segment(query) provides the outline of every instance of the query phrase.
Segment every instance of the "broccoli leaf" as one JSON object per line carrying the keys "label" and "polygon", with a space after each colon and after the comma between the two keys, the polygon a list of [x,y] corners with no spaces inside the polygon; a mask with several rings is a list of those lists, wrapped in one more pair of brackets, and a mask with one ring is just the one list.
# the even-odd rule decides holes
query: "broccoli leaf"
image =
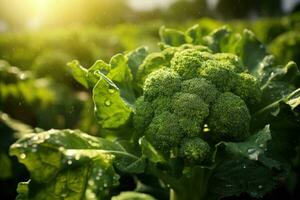
{"label": "broccoli leaf", "polygon": [[139,67],[142,63],[148,54],[148,48],[144,47],[141,47],[137,49],[128,53],[126,56],[128,57],[128,66],[130,67],[132,75],[134,80],[136,79],[137,72]]}
{"label": "broccoli leaf", "polygon": [[231,30],[225,26],[212,31],[208,36],[203,37],[204,44],[208,46],[214,52],[227,52],[224,50],[230,46],[229,40],[230,42],[231,36]]}
{"label": "broccoli leaf", "polygon": [[159,33],[161,40],[164,43],[171,46],[175,46],[176,47],[189,42],[191,39],[190,37],[186,36],[183,32],[172,29],[165,28],[164,26],[160,28]]}
{"label": "broccoli leaf", "polygon": [[132,111],[132,105],[135,100],[135,95],[133,89],[133,78],[125,56],[120,53],[112,58],[109,65],[110,66],[110,70],[106,75],[100,71],[95,72],[99,79],[93,89],[93,99],[95,106],[95,114],[99,122],[103,128],[111,129],[116,128],[123,126],[127,123],[130,118]]}
{"label": "broccoli leaf", "polygon": [[266,193],[270,191],[275,187],[276,183],[276,175],[275,171],[271,170],[267,167],[258,162],[253,161],[245,158],[246,159],[240,158],[242,159],[228,160],[223,162],[215,168],[210,180],[209,185],[208,195],[208,199],[213,199],[211,200],[220,199],[226,197],[239,195],[242,193],[247,193],[251,196],[255,198],[263,197]]}
{"label": "broccoli leaf", "polygon": [[68,66],[71,67],[72,73],[74,78],[81,84],[85,87],[88,88],[93,88],[97,82],[99,78],[95,73],[95,71],[99,71],[98,70],[105,74],[110,70],[110,66],[103,61],[101,60],[96,61],[95,64],[88,69],[86,69],[80,65],[79,61],[75,60],[71,61],[73,62],[68,63]]}
{"label": "broccoli leaf", "polygon": [[[109,189],[118,185],[119,176],[115,171],[115,167],[119,170],[128,169],[128,163],[135,163],[135,168],[139,173],[143,167],[143,163],[137,156],[130,153],[119,143],[115,143],[105,139],[93,137],[79,131],[65,130],[50,130],[40,133],[27,135],[11,146],[10,154],[17,156],[19,161],[25,165],[31,174],[31,179],[28,183],[20,184],[21,197],[27,196],[30,199],[61,199],[61,197],[68,199],[101,199],[109,196]],[[29,188],[26,190],[26,184]],[[133,172],[134,167],[130,170]]]}
{"label": "broccoli leaf", "polygon": [[259,42],[255,36],[252,32],[248,30],[244,30],[244,31],[240,38],[237,42],[236,44],[234,53],[236,53],[241,59],[244,65],[248,68],[249,72],[255,76],[258,76],[259,70],[261,66],[262,65],[260,65],[266,56],[268,55],[266,50],[263,44]]}
{"label": "broccoli leaf", "polygon": [[225,146],[225,151],[231,155],[236,156],[240,156],[253,160],[257,161],[263,155],[266,150],[267,142],[272,139],[271,138],[271,133],[269,128],[269,124],[263,129],[261,130],[257,133],[249,137],[246,141],[240,142],[221,142],[216,146],[223,145]]}

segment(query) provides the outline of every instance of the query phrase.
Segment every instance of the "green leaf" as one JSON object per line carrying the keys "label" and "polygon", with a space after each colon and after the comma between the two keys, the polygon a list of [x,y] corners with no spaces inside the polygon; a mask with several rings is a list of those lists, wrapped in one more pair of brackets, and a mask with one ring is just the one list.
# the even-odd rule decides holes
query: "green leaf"
{"label": "green leaf", "polygon": [[71,67],[73,76],[77,81],[87,88],[93,88],[97,82],[98,82],[99,78],[95,73],[96,71],[100,71],[105,74],[107,74],[110,69],[110,66],[103,61],[101,60],[96,61],[88,70],[81,66],[79,62],[75,60],[67,64],[69,65],[67,66]]}
{"label": "green leaf", "polygon": [[[18,157],[18,160],[26,166],[30,173],[31,179],[28,185],[28,199],[60,199],[63,197],[66,199],[102,199],[108,196],[110,189],[118,185],[119,175],[114,171],[114,165],[120,170],[128,168],[128,163],[139,163],[134,166],[141,172],[141,167],[137,165],[144,164],[136,161],[140,158],[132,154],[128,153],[124,147],[117,143],[112,142],[108,140],[87,135],[79,131],[65,130],[51,130],[40,133],[28,135],[19,140],[10,147],[10,154]],[[26,194],[19,194],[22,196],[26,196]],[[132,167],[130,172],[134,171]]]}
{"label": "green leaf", "polygon": [[175,46],[176,47],[189,42],[192,39],[188,37],[183,33],[183,32],[172,29],[165,28],[164,26],[160,28],[159,33],[161,40],[164,43],[171,46]]}
{"label": "green leaf", "polygon": [[77,81],[85,87],[88,88],[89,86],[87,77],[88,75],[88,70],[81,66],[79,62],[80,61],[74,60],[70,62],[69,61],[68,65],[71,69],[72,70],[72,74],[76,81]]}
{"label": "green leaf", "polygon": [[128,59],[128,66],[130,67],[133,78],[135,81],[138,69],[148,54],[148,48],[146,47],[141,47],[135,50],[130,52],[126,55]]}
{"label": "green leaf", "polygon": [[113,56],[110,61],[111,70],[107,73],[107,77],[113,82],[115,83],[120,90],[120,93],[122,97],[127,103],[134,104],[136,98],[133,89],[133,77],[129,66],[127,57],[121,54],[116,54],[118,55]]}
{"label": "green leaf", "polygon": [[196,45],[200,45],[203,44],[203,40],[202,37],[204,36],[205,32],[199,24],[197,24],[190,28],[186,31],[186,35],[190,37],[192,39],[192,43]]}
{"label": "green leaf", "polygon": [[110,129],[114,128],[119,128],[127,123],[131,115],[132,111],[131,107],[127,103],[127,101],[122,98],[120,89],[107,77],[99,72],[98,73],[101,77],[100,79],[93,89],[93,99],[95,107],[95,114],[99,123],[103,126],[101,127]]}
{"label": "green leaf", "polygon": [[263,44],[257,40],[257,39],[254,34],[250,31],[246,29],[245,29],[242,34],[235,47],[235,51],[233,53],[237,54],[241,59],[244,65],[248,68],[249,72],[255,76],[258,76],[261,65],[260,66],[261,63],[268,54]]}
{"label": "green leaf", "polygon": [[163,156],[144,138],[146,137],[143,137],[139,139],[139,144],[141,147],[143,156],[151,161],[151,162],[156,163],[165,163],[166,161]]}
{"label": "green leaf", "polygon": [[248,159],[237,159],[235,160],[228,160],[223,162],[215,168],[210,180],[209,184],[208,197],[207,199],[215,200],[225,198],[223,197],[237,196],[243,193],[247,193],[251,196],[255,198],[259,198],[263,197],[266,193],[270,191],[275,187],[277,178],[276,173],[263,165],[257,162],[252,161]]}
{"label": "green leaf", "polygon": [[232,33],[230,29],[228,27],[224,26],[222,27],[217,29],[213,31],[207,36],[203,37],[203,40],[204,44],[208,46],[212,51],[216,53],[219,52],[226,52],[225,49],[230,47],[227,46],[230,46],[231,33]]}
{"label": "green leaf", "polygon": [[255,134],[249,137],[246,141],[240,142],[221,142],[216,146],[223,145],[225,146],[225,151],[231,155],[239,157],[242,157],[247,158],[251,160],[258,161],[259,159],[266,150],[267,142],[271,139],[271,135],[269,127],[269,125],[268,124],[265,128],[259,131]]}
{"label": "green leaf", "polygon": [[282,67],[283,66],[277,66],[275,67],[271,65],[267,66],[264,67],[262,71],[262,77],[263,83],[262,88],[261,86],[263,92],[262,101],[262,106],[265,106],[286,97],[295,90],[300,83],[300,73],[297,66],[295,62],[289,62],[286,66]]}

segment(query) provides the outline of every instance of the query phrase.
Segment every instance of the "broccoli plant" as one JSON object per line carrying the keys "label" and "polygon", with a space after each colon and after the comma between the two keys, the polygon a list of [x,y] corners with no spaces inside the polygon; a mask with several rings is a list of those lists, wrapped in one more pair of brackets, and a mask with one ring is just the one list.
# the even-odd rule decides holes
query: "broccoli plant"
{"label": "broccoli plant", "polygon": [[198,24],[184,32],[162,27],[159,33],[161,37],[160,52],[149,53],[146,47],[141,47],[131,52],[116,55],[107,63],[99,59],[90,69],[83,68],[77,60],[68,64],[72,70],[74,78],[93,93],[95,116],[101,127],[102,138],[95,137],[77,130],[52,130],[29,134],[19,140],[11,146],[10,154],[17,156],[20,162],[25,164],[31,175],[30,181],[18,184],[19,200],[36,199],[79,199],[131,199],[214,200],[240,195],[260,198],[278,187],[286,187],[293,193],[297,180],[297,151],[300,147],[300,106],[300,70],[294,62],[290,62],[283,66],[277,64],[274,56],[269,54],[252,32],[246,30],[238,34],[223,26],[206,35]]}

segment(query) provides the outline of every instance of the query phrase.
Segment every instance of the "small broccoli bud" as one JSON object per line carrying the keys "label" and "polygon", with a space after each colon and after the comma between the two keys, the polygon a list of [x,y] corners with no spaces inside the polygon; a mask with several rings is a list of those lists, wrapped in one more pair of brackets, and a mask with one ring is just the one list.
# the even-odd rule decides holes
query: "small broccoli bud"
{"label": "small broccoli bud", "polygon": [[233,92],[237,95],[241,97],[247,104],[248,105],[253,105],[260,102],[262,94],[262,91],[261,91],[259,82],[256,77],[252,76],[251,74],[245,73],[240,73],[239,76],[236,86],[234,88]]}
{"label": "small broccoli bud", "polygon": [[187,49],[176,53],[171,61],[171,68],[175,70],[183,79],[188,79],[196,77],[198,69],[202,66],[203,61],[207,60],[207,59],[211,58],[211,54],[206,52],[200,52],[199,50],[195,49]]}
{"label": "small broccoli bud", "polygon": [[193,49],[197,50],[201,52],[207,52],[211,53],[212,52],[208,47],[200,45],[186,44],[184,44],[179,47],[177,47],[178,51],[181,51],[187,49]]}
{"label": "small broccoli bud", "polygon": [[153,119],[146,131],[146,139],[149,140],[154,147],[166,153],[176,146],[178,146],[181,140],[184,135],[182,130],[179,125],[177,116],[168,112],[164,112],[159,115],[156,115]]}
{"label": "small broccoli bud", "polygon": [[147,101],[151,101],[160,96],[171,96],[175,93],[179,91],[181,87],[181,79],[179,75],[175,72],[172,70],[168,68],[161,68],[149,74],[144,84],[144,94],[145,98]]}
{"label": "small broccoli bud", "polygon": [[135,103],[135,114],[133,118],[133,123],[136,130],[140,132],[144,130],[151,122],[153,117],[153,110],[151,106],[151,103],[144,101],[144,97],[142,96],[138,98]]}
{"label": "small broccoli bud", "polygon": [[200,138],[196,137],[197,138],[186,138],[181,141],[179,152],[180,156],[190,163],[199,163],[203,161],[208,157],[210,152],[210,148],[209,144]]}
{"label": "small broccoli bud", "polygon": [[210,110],[210,114],[208,118],[208,126],[217,139],[222,139],[229,140],[227,139],[239,140],[243,139],[248,136],[251,117],[248,109],[244,101],[239,97],[229,92],[227,92],[220,95],[216,101],[212,106]]}
{"label": "small broccoli bud", "polygon": [[216,88],[211,82],[206,80],[202,78],[193,78],[195,79],[191,79],[183,81],[181,87],[182,88],[181,91],[187,93],[195,94],[202,98],[205,102],[205,103],[210,104],[214,102],[216,100],[219,93],[219,92]]}
{"label": "small broccoli bud", "polygon": [[238,73],[242,72],[246,69],[245,68],[242,63],[239,57],[233,54],[229,53],[217,53],[213,55],[213,59],[217,61],[219,64],[219,66],[223,67]]}
{"label": "small broccoli bud", "polygon": [[194,94],[186,93],[177,93],[174,97],[173,104],[174,112],[178,117],[179,123],[181,127],[187,135],[192,136],[197,136],[202,131],[202,127],[204,123],[204,119],[209,115],[209,108],[207,104],[198,96]]}
{"label": "small broccoli bud", "polygon": [[237,74],[231,70],[226,68],[212,65],[211,66],[209,62],[206,62],[206,66],[201,68],[200,67],[199,73],[201,77],[213,83],[220,92],[228,92],[232,90],[232,89],[236,84],[238,78],[238,74]]}
{"label": "small broccoli bud", "polygon": [[152,101],[152,106],[154,110],[154,113],[157,115],[162,113],[166,111],[171,112],[173,112],[172,102],[172,98],[164,96],[159,96],[159,97]]}

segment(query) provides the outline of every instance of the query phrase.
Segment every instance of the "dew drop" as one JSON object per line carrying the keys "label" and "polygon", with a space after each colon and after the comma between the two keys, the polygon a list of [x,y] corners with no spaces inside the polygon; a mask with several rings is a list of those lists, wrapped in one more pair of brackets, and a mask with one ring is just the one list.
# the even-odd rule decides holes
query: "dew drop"
{"label": "dew drop", "polygon": [[80,159],[80,155],[78,154],[75,155],[75,160],[79,160]]}
{"label": "dew drop", "polygon": [[23,152],[20,156],[21,159],[25,159],[26,158],[26,154],[24,153]]}
{"label": "dew drop", "polygon": [[260,152],[253,149],[251,150],[253,151],[249,151],[250,149],[248,151],[249,155],[249,159],[252,160],[258,160],[259,153]]}
{"label": "dew drop", "polygon": [[73,163],[71,162],[73,161],[69,160],[67,161],[68,165],[71,165]]}
{"label": "dew drop", "polygon": [[21,80],[24,80],[26,78],[26,74],[25,73],[21,73],[19,77],[20,77]]}
{"label": "dew drop", "polygon": [[37,141],[39,138],[36,134],[32,139],[32,140]]}
{"label": "dew drop", "polygon": [[111,101],[110,100],[106,100],[105,103],[106,106],[110,106],[111,105]]}
{"label": "dew drop", "polygon": [[112,94],[116,91],[113,89],[108,89],[108,91],[111,95]]}

